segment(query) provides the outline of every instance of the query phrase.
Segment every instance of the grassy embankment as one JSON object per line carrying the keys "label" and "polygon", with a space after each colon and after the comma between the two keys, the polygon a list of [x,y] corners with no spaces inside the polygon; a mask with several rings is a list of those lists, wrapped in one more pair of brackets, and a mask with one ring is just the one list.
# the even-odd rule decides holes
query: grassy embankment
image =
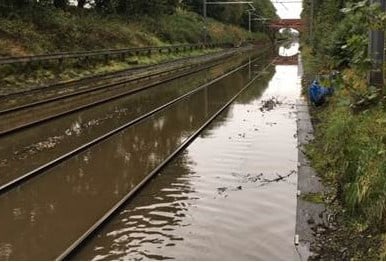
{"label": "grassy embankment", "polygon": [[[166,15],[156,19],[147,16],[140,21],[128,21],[119,17],[104,17],[92,11],[71,9],[66,11],[42,8],[27,11],[23,13],[11,14],[6,18],[0,16],[0,56],[9,56],[29,55],[53,52],[134,47],[155,46],[184,43],[197,43],[202,42],[203,33],[202,29],[204,25],[202,19],[198,14],[179,9],[172,15]],[[64,69],[58,70],[57,61],[45,66],[37,64],[17,67],[13,66],[3,67],[1,72],[0,87],[11,87],[69,80],[93,74],[109,72],[124,69],[133,65],[154,63],[185,56],[195,56],[219,50],[218,49],[210,50],[201,50],[176,54],[153,55],[149,57],[142,56],[129,58],[124,62],[115,60],[105,64],[101,61],[65,61]],[[240,43],[248,39],[265,40],[265,35],[257,33],[250,35],[247,31],[235,26],[223,24],[217,21],[209,19],[208,33],[210,41],[217,42],[223,42]]]}
{"label": "grassy embankment", "polygon": [[[328,199],[338,200],[327,203],[337,215],[340,222],[339,229],[329,233],[325,240],[324,252],[336,252],[335,256],[326,254],[321,259],[348,259],[363,260],[386,259],[386,109],[386,100],[381,90],[367,85],[366,71],[352,65],[340,66],[340,76],[332,83],[327,79],[321,81],[324,86],[332,85],[335,89],[334,95],[329,99],[327,104],[318,108],[312,107],[312,114],[315,131],[315,140],[307,149],[307,153],[311,158],[313,166],[328,187],[332,192]],[[337,58],[326,53],[315,51],[308,45],[303,43],[302,54],[306,78],[305,87],[310,83],[311,77],[325,74],[336,68]]]}

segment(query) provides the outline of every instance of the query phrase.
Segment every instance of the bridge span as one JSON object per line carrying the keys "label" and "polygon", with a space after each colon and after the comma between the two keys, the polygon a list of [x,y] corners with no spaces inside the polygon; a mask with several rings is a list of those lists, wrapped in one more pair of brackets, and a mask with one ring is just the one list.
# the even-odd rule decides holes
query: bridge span
{"label": "bridge span", "polygon": [[270,26],[269,24],[270,29],[274,30],[278,30],[284,28],[291,28],[295,29],[300,32],[303,31],[304,27],[304,23],[303,20],[299,19],[279,19],[271,21]]}

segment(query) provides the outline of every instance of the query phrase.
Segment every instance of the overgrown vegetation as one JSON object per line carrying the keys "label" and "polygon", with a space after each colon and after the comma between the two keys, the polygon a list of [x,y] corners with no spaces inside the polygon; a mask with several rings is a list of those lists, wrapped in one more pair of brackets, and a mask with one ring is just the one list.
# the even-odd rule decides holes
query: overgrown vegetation
{"label": "overgrown vegetation", "polygon": [[133,56],[128,58],[124,61],[118,60],[112,60],[107,62],[101,62],[104,59],[83,61],[73,61],[61,66],[64,68],[59,70],[57,62],[50,63],[43,65],[36,64],[32,65],[16,67],[9,67],[4,69],[5,74],[6,76],[0,79],[0,95],[15,93],[44,85],[73,80],[95,75],[114,72],[126,69],[134,66],[155,64],[175,59],[186,57],[195,57],[201,55],[208,54],[221,51],[221,48],[206,49],[167,54],[154,54],[151,56]]}
{"label": "overgrown vegetation", "polygon": [[[103,17],[92,11],[80,12],[76,10],[66,11],[56,9],[51,8],[37,8],[27,13],[11,15],[7,17],[0,17],[0,55],[16,55],[37,54],[50,52],[130,47],[153,46],[180,43],[197,43],[202,42],[204,24],[201,17],[197,14],[179,9],[173,14],[157,19],[146,17],[139,21],[127,21],[122,18],[113,16]],[[264,38],[263,34],[257,32],[250,36],[247,31],[233,25],[227,25],[211,19],[208,28],[209,41],[217,42],[231,42],[238,43],[252,37],[259,39]]]}
{"label": "overgrown vegetation", "polygon": [[[371,4],[367,1],[353,1],[349,0],[339,1],[330,0],[322,1],[314,1],[314,17],[311,21],[311,1],[307,0],[304,6],[303,17],[308,24],[306,32],[302,37],[302,54],[304,61],[306,84],[313,78],[319,75],[324,85],[332,85],[335,89],[335,94],[324,107],[313,109],[314,122],[316,125],[315,140],[308,149],[313,165],[324,180],[336,189],[336,195],[341,204],[351,217],[350,224],[359,226],[361,232],[365,229],[375,230],[380,235],[386,233],[386,117],[384,87],[377,87],[369,86],[367,82],[367,75],[372,65],[367,52],[369,30],[376,29],[386,30],[385,14],[381,12],[379,6]],[[341,74],[333,81],[322,76],[328,74],[333,70],[339,70]],[[379,258],[385,258],[379,250]]]}
{"label": "overgrown vegetation", "polygon": [[[45,53],[56,51],[83,50],[110,48],[132,47],[180,43],[199,43],[204,41],[204,31],[205,25],[200,8],[196,8],[199,3],[202,7],[202,0],[192,1],[160,0],[145,1],[123,0],[108,0],[82,1],[80,9],[68,3],[77,4],[81,1],[51,0],[0,0],[0,55],[15,55]],[[259,39],[264,37],[263,28],[256,23],[252,29],[254,33],[249,35],[245,28],[247,24],[246,4],[226,7],[216,8],[209,8],[208,15],[217,19],[208,19],[208,40],[215,42],[229,42],[238,43],[247,39]],[[255,2],[264,7],[261,12],[266,17],[271,17],[275,15],[273,6],[269,0]],[[228,20],[231,12],[237,13],[238,19]]]}
{"label": "overgrown vegetation", "polygon": [[[127,0],[85,0],[81,1],[63,0],[0,0],[0,56],[16,56],[68,51],[74,51],[167,45],[185,43],[203,43],[206,34],[208,42],[225,43],[232,43],[237,46],[248,40],[269,42],[269,40],[262,27],[257,25],[252,28],[253,32],[249,33],[245,28],[245,11],[247,6],[243,5],[221,8],[209,8],[208,13],[209,17],[206,25],[201,14],[202,1],[153,0],[149,1]],[[64,66],[58,70],[57,63],[50,63],[15,66],[0,67],[0,83],[2,88],[18,87],[24,85],[37,85],[49,82],[76,78],[99,72],[108,72],[131,67],[133,58],[137,64],[142,64],[149,59],[153,62],[174,58],[166,55],[147,58],[140,58],[132,57],[125,62],[113,61],[107,64],[102,59],[100,63],[65,61]],[[268,0],[255,2],[264,9],[260,10],[264,16],[272,17],[275,15],[272,3]],[[238,19],[229,20],[227,15],[231,13],[237,14]],[[193,52],[192,55],[201,54],[205,52]],[[204,35],[204,27],[207,33]]]}

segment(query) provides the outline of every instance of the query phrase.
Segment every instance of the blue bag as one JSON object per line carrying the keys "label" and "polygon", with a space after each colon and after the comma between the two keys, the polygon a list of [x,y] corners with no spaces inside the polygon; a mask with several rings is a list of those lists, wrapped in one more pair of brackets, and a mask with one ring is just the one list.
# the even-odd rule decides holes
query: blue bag
{"label": "blue bag", "polygon": [[334,90],[333,88],[323,87],[319,85],[318,81],[314,80],[309,88],[308,92],[309,94],[309,98],[311,102],[312,103],[317,106],[322,105],[325,101],[326,96],[329,96],[333,94]]}

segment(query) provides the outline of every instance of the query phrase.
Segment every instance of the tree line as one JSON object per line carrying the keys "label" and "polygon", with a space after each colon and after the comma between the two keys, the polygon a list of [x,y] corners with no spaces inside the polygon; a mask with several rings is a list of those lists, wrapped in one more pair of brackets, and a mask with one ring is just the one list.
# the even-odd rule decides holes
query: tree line
{"label": "tree line", "polygon": [[[0,0],[0,8],[4,10],[1,14],[7,13],[7,11],[12,11],[16,12],[26,8],[41,7],[54,8],[66,10],[70,8],[74,9],[76,7],[80,10],[94,10],[98,13],[103,14],[113,14],[122,16],[128,18],[137,18],[143,16],[148,16],[155,17],[165,15],[170,15],[176,12],[177,8],[180,8],[202,14],[203,4],[203,0],[114,0]],[[207,12],[208,16],[225,23],[248,27],[248,14],[246,11],[249,7],[246,5],[237,4],[239,5],[208,5]],[[272,18],[276,17],[276,11],[270,0],[253,0],[257,16]],[[259,29],[255,26],[255,30]]]}

